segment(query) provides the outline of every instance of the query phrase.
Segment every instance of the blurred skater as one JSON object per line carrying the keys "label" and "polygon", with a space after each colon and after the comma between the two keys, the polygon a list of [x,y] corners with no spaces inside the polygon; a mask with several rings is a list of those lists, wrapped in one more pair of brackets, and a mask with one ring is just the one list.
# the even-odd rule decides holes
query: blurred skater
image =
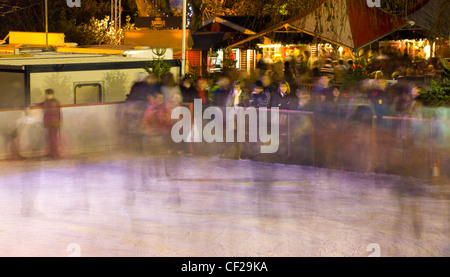
{"label": "blurred skater", "polygon": [[44,127],[47,131],[48,145],[48,157],[55,158],[60,158],[61,156],[59,148],[60,146],[60,139],[61,115],[61,111],[60,102],[54,98],[54,89],[45,89],[46,100],[44,102],[33,105],[43,107],[44,111],[43,121],[44,123]]}
{"label": "blurred skater", "polygon": [[[167,177],[168,176],[165,157],[168,153],[171,127],[171,116],[169,108],[164,102],[164,95],[161,93],[157,93],[149,97],[150,105],[147,109],[142,120],[142,125],[146,135],[146,150],[149,150],[155,158],[154,168],[156,177]],[[162,168],[157,165],[161,162]],[[160,176],[161,173],[165,175]]]}
{"label": "blurred skater", "polygon": [[125,102],[121,104],[118,110],[119,126],[123,136],[123,142],[127,147],[129,149],[137,153],[141,153],[143,149],[143,132],[141,122],[145,112],[148,107],[148,97],[160,91],[160,85],[155,75],[151,74],[142,74],[132,86]]}
{"label": "blurred skater", "polygon": [[0,135],[5,141],[5,146],[9,146],[10,152],[10,158],[13,160],[21,160],[26,159],[20,153],[20,141],[19,130],[24,124],[26,119],[26,115],[23,111],[19,111],[14,113],[11,118],[8,118],[7,122],[1,122],[4,124],[5,128],[1,130]]}

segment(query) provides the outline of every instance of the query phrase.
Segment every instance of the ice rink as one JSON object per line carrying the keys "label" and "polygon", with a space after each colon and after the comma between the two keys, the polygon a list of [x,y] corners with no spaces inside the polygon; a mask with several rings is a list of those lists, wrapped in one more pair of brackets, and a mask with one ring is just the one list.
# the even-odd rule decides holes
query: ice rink
{"label": "ice rink", "polygon": [[0,256],[119,256],[123,257],[224,256],[274,256],[278,257],[295,256],[450,256],[450,185],[432,185],[422,180],[369,173],[360,173],[309,167],[186,155],[157,158],[118,153],[101,152],[85,154],[62,160],[32,159],[21,161],[0,161]]}

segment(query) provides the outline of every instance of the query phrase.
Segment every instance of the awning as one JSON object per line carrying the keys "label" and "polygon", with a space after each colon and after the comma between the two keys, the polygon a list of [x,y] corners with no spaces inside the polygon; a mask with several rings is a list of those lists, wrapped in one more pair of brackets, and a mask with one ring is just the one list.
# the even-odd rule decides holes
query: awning
{"label": "awning", "polygon": [[425,30],[429,33],[446,38],[450,37],[450,20],[447,18],[450,13],[450,1],[446,0],[428,0],[421,8],[407,15],[405,19],[413,21],[415,25]]}
{"label": "awning", "polygon": [[192,37],[194,42],[192,48],[192,50],[208,50],[223,42],[225,37],[228,34],[224,32],[197,32],[192,34]]}
{"label": "awning", "polygon": [[40,32],[28,32],[14,31],[10,31],[4,41],[9,37],[9,45],[20,45],[41,46],[45,46],[47,43],[47,37],[48,39],[48,45],[53,46],[65,46],[65,37],[64,33],[50,33]]}
{"label": "awning", "polygon": [[275,26],[232,45],[229,47],[234,47],[242,43],[284,28],[294,30],[315,36],[322,40],[338,45],[347,47],[353,49],[360,49],[373,42],[378,40],[403,27],[408,25],[408,21],[399,17],[391,15],[376,8],[369,8],[366,0],[323,0],[316,8],[304,14],[280,23]]}
{"label": "awning", "polygon": [[[124,45],[143,46],[148,46],[154,48],[160,47],[163,48],[172,48],[175,56],[178,54],[181,54],[182,48],[182,30],[148,30],[143,29],[139,30],[126,30],[124,37]],[[189,30],[186,30],[186,50],[192,49],[193,41]]]}
{"label": "awning", "polygon": [[[57,47],[57,52],[64,53],[94,54],[120,55],[131,57],[151,58],[155,57],[155,55],[150,47],[146,46],[115,45],[87,45],[89,46],[66,47]],[[166,48],[165,47],[166,51],[164,55],[164,59],[168,60],[173,59],[173,50],[170,48]]]}

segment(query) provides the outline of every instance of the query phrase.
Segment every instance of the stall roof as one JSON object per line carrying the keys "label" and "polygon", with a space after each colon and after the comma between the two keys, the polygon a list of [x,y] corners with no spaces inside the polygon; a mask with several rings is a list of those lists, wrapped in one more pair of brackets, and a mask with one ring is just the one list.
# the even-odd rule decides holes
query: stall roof
{"label": "stall roof", "polygon": [[225,32],[197,32],[192,34],[193,42],[192,50],[208,50],[223,42],[226,34]]}
{"label": "stall roof", "polygon": [[[267,27],[270,23],[272,19],[268,16],[263,17],[247,16],[214,16],[205,21],[205,22],[196,32],[192,33],[193,45],[191,50],[208,50],[224,43],[224,41],[232,40],[237,41],[247,37],[253,35]],[[239,33],[239,37],[234,36],[235,33]],[[263,42],[264,38],[261,38],[261,42]]]}
{"label": "stall roof", "polygon": [[[146,65],[149,59],[142,58],[128,57],[117,55],[76,54],[47,52],[43,53],[34,53],[27,57],[12,55],[8,57],[3,56],[0,60],[0,71],[18,71],[22,72],[26,70],[33,72],[45,72],[68,71],[102,70],[104,70],[138,68]],[[175,66],[179,66],[176,60],[164,60]]]}
{"label": "stall roof", "polygon": [[65,45],[65,37],[64,33],[55,33],[35,32],[11,31],[10,31],[6,37],[1,41],[6,41],[6,39],[9,39],[9,45],[24,45],[45,46],[48,42],[48,45],[55,46],[60,46]]}
{"label": "stall roof", "polygon": [[[182,30],[154,30],[142,29],[140,30],[126,30],[124,38],[124,45],[141,46],[157,47],[166,48],[172,48],[174,55],[181,53],[182,47]],[[190,31],[186,29],[186,50],[188,50],[192,47],[193,43]]]}
{"label": "stall roof", "polygon": [[[67,47],[69,46],[61,47],[57,47],[57,52],[64,53],[97,54],[120,55],[132,57],[146,58],[151,59],[157,55],[153,52],[154,48],[146,46],[119,45],[93,45],[91,46],[87,46]],[[165,48],[164,59],[173,59],[173,48]]]}
{"label": "stall roof", "polygon": [[419,27],[424,29],[430,33],[446,38],[450,35],[450,20],[447,18],[450,13],[450,1],[446,0],[428,0],[422,7],[406,16],[406,19],[414,22]]}
{"label": "stall roof", "polygon": [[401,18],[387,13],[375,8],[369,8],[365,0],[323,0],[319,5],[307,12],[275,25],[259,33],[230,46],[234,47],[240,44],[283,28],[294,30],[315,36],[326,41],[353,49],[359,49],[407,25],[407,20]]}
{"label": "stall roof", "polygon": [[0,60],[0,65],[20,66],[29,65],[61,64],[71,64],[90,63],[113,62],[143,61],[147,61],[149,59],[135,58],[125,57],[118,55],[104,55],[82,54],[53,53],[47,53],[43,54],[35,53],[27,57],[17,57],[13,55],[10,57],[4,56]]}
{"label": "stall roof", "polygon": [[272,18],[269,16],[258,17],[252,16],[214,16],[205,21],[203,26],[199,28],[199,30],[206,29],[211,32],[210,28],[213,23],[219,23],[232,29],[241,32],[245,34],[250,34],[252,35],[262,31],[269,27],[272,23]]}

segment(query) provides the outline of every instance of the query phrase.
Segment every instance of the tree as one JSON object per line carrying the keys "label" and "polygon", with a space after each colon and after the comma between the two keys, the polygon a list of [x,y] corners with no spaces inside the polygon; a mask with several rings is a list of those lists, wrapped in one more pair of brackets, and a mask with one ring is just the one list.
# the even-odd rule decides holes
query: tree
{"label": "tree", "polygon": [[[188,26],[192,33],[199,28],[204,21],[215,15],[220,16],[254,16],[255,25],[266,20],[266,15],[270,17],[269,25],[274,25],[289,18],[301,15],[324,2],[327,10],[324,14],[315,13],[315,16],[319,19],[314,33],[317,37],[324,30],[320,22],[331,19],[336,16],[337,9],[332,0],[260,0],[256,1],[250,0],[187,0],[188,6]],[[110,14],[111,0],[82,0],[82,8],[68,8],[65,1],[49,1],[49,32],[65,32],[67,40],[77,42],[82,41],[85,35],[76,30],[76,26],[89,23],[93,17],[100,21]],[[0,0],[0,37],[4,37],[9,30],[24,31],[44,31],[44,12],[43,1],[23,0]],[[181,16],[181,0],[122,0],[123,12],[123,18],[127,15],[134,16],[142,13],[142,9],[146,10],[148,15],[158,16],[173,15]],[[382,9],[390,13],[403,17],[412,11],[417,10],[427,0],[381,0]],[[449,22],[445,12],[450,4],[450,1],[442,1],[442,12],[437,17],[435,29],[441,29],[444,25],[448,30]],[[356,8],[362,5],[367,5],[367,0],[351,0],[351,5]],[[371,8],[368,13],[375,12],[377,8]],[[362,15],[362,20],[368,16]]]}
{"label": "tree", "polygon": [[[85,25],[92,25],[96,21],[103,21],[111,12],[111,0],[82,0],[82,4],[80,8],[69,8],[65,1],[48,1],[48,26],[49,32],[65,33],[66,41],[75,42],[82,45],[89,44],[98,44],[98,40],[95,38],[98,34],[82,31],[88,29]],[[0,38],[5,37],[9,31],[18,31],[41,32],[45,32],[45,26],[44,1],[24,0],[0,0]],[[124,13],[122,15],[124,19],[128,15],[133,16],[137,13],[137,9],[133,0],[122,0],[122,4]]]}
{"label": "tree", "polygon": [[164,61],[164,57],[166,50],[165,48],[155,48],[157,49],[152,49],[152,51],[155,55],[157,57],[154,57],[152,61],[147,62],[147,66],[143,67],[149,74],[153,74],[159,79],[160,79],[162,75],[168,72],[170,72],[170,70],[172,66],[168,63]]}
{"label": "tree", "polygon": [[450,81],[448,78],[444,78],[442,81],[438,82],[431,80],[431,90],[422,90],[420,97],[424,104],[427,106],[437,107],[442,106],[450,106]]}
{"label": "tree", "polygon": [[[303,14],[324,2],[327,9],[327,14],[316,14],[317,18],[329,20],[336,15],[337,8],[331,0],[260,0],[256,1],[248,0],[187,0],[188,4],[188,8],[189,26],[192,32],[198,29],[204,21],[215,15],[220,16],[256,16],[262,18],[268,14],[271,18],[271,24],[275,24],[279,22],[283,21],[287,18],[297,16]],[[403,17],[412,11],[417,10],[423,4],[427,2],[426,0],[381,0],[383,10],[392,14]],[[167,14],[172,11],[174,15],[180,15],[181,11],[180,0],[145,0],[148,6],[156,6],[162,13]],[[436,25],[448,24],[447,16],[444,12],[438,15],[438,19]],[[356,8],[362,5],[367,5],[367,0],[351,0],[349,3]],[[319,22],[316,28],[316,35],[323,31],[322,27]],[[443,11],[445,11],[445,5],[450,5],[450,1],[442,1]],[[375,12],[377,8],[373,8],[368,11]],[[368,18],[363,15],[362,18]],[[141,2],[144,0],[136,0]]]}
{"label": "tree", "polygon": [[236,63],[237,61],[233,58],[233,54],[232,52],[228,50],[224,50],[223,55],[223,70],[226,71],[232,71],[236,70]]}

